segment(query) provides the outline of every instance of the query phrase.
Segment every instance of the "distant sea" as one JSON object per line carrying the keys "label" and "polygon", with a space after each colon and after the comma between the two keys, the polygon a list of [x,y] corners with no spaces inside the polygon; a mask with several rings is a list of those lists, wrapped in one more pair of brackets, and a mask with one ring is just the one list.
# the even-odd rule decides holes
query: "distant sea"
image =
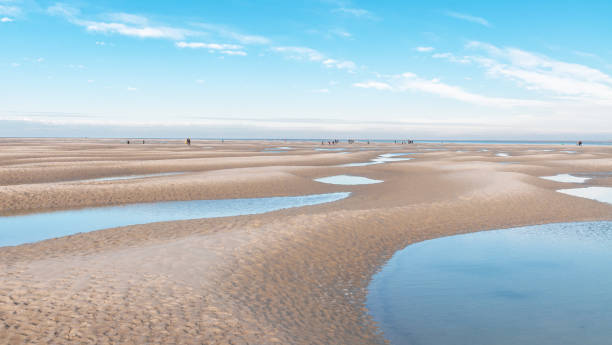
{"label": "distant sea", "polygon": [[[549,141],[535,140],[459,140],[451,139],[447,140],[433,139],[426,139],[422,140],[414,140],[415,143],[426,143],[445,144],[449,143],[458,144],[510,144],[535,145],[565,145],[576,146],[577,141],[557,141],[553,140]],[[226,138],[223,140],[243,140],[247,141],[264,140],[275,141],[298,142],[308,141],[317,142],[326,141],[329,139],[289,139],[267,138]],[[597,145],[612,146],[612,141],[583,141],[583,145]],[[396,141],[401,141],[406,139],[373,139],[369,142],[384,143],[392,143]],[[191,139],[210,140],[222,140],[219,138],[193,138]],[[361,143],[367,142],[367,139],[355,139],[356,142]],[[346,142],[346,139],[342,138],[340,142]]]}
{"label": "distant sea", "polygon": [[[414,139],[414,143],[455,144],[501,144],[544,145],[564,145],[575,146],[578,141],[562,140],[486,140],[440,139]],[[364,143],[368,141],[378,143],[392,143],[396,141],[408,140],[406,139],[371,139],[337,138],[321,138],[317,139],[313,138],[288,139],[276,138],[215,138],[191,137],[192,140],[208,140],[219,141],[223,140],[244,141],[265,141],[288,142],[305,142],[303,141],[318,143],[332,139],[340,139],[342,143],[346,143],[346,139],[354,139],[356,143]],[[608,141],[593,141],[583,140],[583,145],[598,146],[612,146],[612,140]],[[183,140],[186,138],[164,137],[133,137],[134,139],[165,140]],[[33,138],[41,138],[48,139],[52,138],[69,140],[71,138],[65,137],[30,137]],[[129,137],[110,137],[108,138],[98,138],[101,139],[123,139]],[[27,137],[0,137],[6,139],[21,139]],[[97,139],[97,137],[81,137],[88,139]]]}

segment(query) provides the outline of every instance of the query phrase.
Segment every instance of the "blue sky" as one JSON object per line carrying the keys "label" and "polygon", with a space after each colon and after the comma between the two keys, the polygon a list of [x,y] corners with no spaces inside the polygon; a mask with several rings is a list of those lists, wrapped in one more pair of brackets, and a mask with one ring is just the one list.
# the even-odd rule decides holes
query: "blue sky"
{"label": "blue sky", "polygon": [[305,1],[207,1],[197,2],[127,1],[66,2],[18,0],[0,0],[0,136],[105,136],[282,137],[437,138],[546,139],[612,139],[612,30],[610,1],[355,1],[333,0]]}

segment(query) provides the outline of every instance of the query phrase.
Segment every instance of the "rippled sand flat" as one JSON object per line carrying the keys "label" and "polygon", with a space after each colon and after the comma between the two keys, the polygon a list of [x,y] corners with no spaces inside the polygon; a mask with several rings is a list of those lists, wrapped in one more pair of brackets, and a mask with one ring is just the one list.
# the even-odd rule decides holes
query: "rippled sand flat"
{"label": "rippled sand flat", "polygon": [[[373,273],[396,251],[411,243],[453,234],[552,222],[612,220],[612,205],[557,192],[558,185],[539,176],[612,171],[612,147],[584,146],[571,155],[530,149],[559,150],[555,145],[414,144],[409,146],[379,143],[335,146],[352,154],[316,150],[321,142],[291,142],[291,149],[280,153],[261,152],[266,148],[286,146],[285,142],[193,141],[190,148],[179,141],[147,141],[147,145],[127,145],[118,140],[1,139],[0,144],[0,214],[7,215],[35,213],[42,211],[159,201],[246,198],[351,192],[350,197],[336,202],[246,216],[162,222],[96,231],[21,246],[0,248],[0,344],[40,343],[59,344],[103,343],[214,344],[380,344],[384,340],[364,308],[365,289]],[[318,183],[314,178],[337,175],[365,176],[385,183],[349,186]],[[57,183],[62,181],[183,171],[183,174],[93,183]],[[408,160],[361,166],[340,165],[371,161],[383,153],[408,152],[419,152]],[[504,165],[490,151],[520,156],[520,164]],[[587,180],[583,186],[610,187],[608,178]]]}

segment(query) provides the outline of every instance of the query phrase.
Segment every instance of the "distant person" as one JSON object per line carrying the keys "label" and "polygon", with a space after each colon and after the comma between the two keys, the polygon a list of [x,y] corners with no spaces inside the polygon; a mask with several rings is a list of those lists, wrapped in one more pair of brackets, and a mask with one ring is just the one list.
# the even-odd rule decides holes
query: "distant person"
{"label": "distant person", "polygon": [[127,140],[127,144],[130,144],[130,142],[131,141]]}
{"label": "distant person", "polygon": [[582,146],[583,145],[582,141],[578,141],[578,146]]}
{"label": "distant person", "polygon": [[191,145],[191,141],[190,138],[188,138],[186,139],[186,143],[189,147]]}

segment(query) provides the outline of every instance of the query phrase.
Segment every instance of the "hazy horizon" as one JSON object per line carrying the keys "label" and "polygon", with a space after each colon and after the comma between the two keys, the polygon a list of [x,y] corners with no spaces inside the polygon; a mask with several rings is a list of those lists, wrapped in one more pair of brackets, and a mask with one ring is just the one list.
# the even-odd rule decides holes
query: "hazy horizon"
{"label": "hazy horizon", "polygon": [[604,2],[553,1],[500,3],[487,1],[458,2],[438,0],[421,3],[396,1],[316,0],[297,3],[275,0],[186,3],[99,1],[66,1],[0,0],[0,43],[4,49],[0,59],[0,137],[194,137],[277,138],[460,139],[612,141],[612,47],[605,44],[612,33],[607,14],[612,13],[612,3]]}

